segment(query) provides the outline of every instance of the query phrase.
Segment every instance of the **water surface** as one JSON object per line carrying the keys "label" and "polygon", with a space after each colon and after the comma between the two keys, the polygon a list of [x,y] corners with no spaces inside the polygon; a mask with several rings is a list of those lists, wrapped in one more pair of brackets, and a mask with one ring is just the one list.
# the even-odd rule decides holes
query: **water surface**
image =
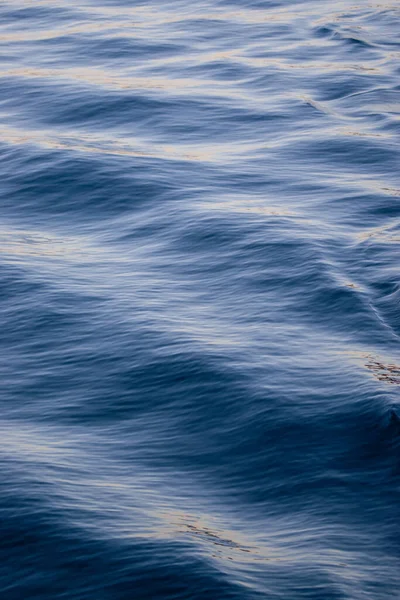
{"label": "water surface", "polygon": [[399,595],[400,355],[399,213],[400,13],[398,1],[238,0],[178,1],[10,0],[0,4],[0,244],[1,560],[0,587],[6,600],[174,600],[389,600]]}

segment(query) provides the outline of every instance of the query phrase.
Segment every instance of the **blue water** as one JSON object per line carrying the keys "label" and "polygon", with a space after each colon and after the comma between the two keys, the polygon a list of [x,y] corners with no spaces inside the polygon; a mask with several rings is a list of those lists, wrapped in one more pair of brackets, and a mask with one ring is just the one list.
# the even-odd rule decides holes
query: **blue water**
{"label": "blue water", "polygon": [[0,6],[0,280],[0,450],[0,597],[6,600],[394,600],[400,597],[400,345],[400,36],[400,7],[397,0],[336,0],[205,0],[200,2],[147,0],[4,0]]}

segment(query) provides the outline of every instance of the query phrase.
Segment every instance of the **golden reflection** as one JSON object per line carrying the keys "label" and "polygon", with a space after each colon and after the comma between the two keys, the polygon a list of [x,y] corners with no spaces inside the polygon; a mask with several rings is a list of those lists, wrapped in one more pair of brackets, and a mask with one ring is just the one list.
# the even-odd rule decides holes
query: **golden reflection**
{"label": "golden reflection", "polygon": [[[200,78],[196,79],[187,77],[183,78],[163,77],[137,77],[131,73],[119,74],[96,67],[88,67],[51,69],[27,67],[26,68],[6,69],[0,72],[0,77],[14,77],[48,79],[59,84],[64,80],[74,80],[89,85],[96,85],[110,90],[114,90],[156,92],[160,91],[175,95],[184,94],[189,94],[191,98],[212,97],[227,98],[231,103],[233,99],[253,105],[258,102],[254,95],[243,92],[234,82],[230,83],[213,79]],[[193,94],[193,90],[198,90],[195,97]],[[162,61],[164,67],[167,61]]]}
{"label": "golden reflection", "polygon": [[265,206],[265,204],[258,204],[254,202],[254,200],[248,198],[244,198],[240,200],[230,200],[206,202],[200,203],[198,206],[210,211],[225,211],[243,213],[276,217],[294,217],[299,215],[294,212],[281,207],[273,206]]}
{"label": "golden reflection", "polygon": [[[308,60],[301,61],[297,60],[292,62],[287,59],[273,57],[241,56],[237,58],[240,63],[248,65],[254,68],[262,68],[274,66],[279,67],[284,70],[286,69],[293,70],[312,70],[337,73],[338,71],[338,63],[332,62],[321,61],[317,58]],[[372,67],[366,63],[350,63],[340,62],[340,71],[364,71],[378,74],[383,73],[383,69],[377,66]],[[320,53],[317,49],[317,54],[321,54]]]}
{"label": "golden reflection", "polygon": [[[114,89],[133,90],[165,90],[169,92],[185,92],[190,91],[194,88],[202,88],[202,94],[209,86],[211,92],[215,95],[215,88],[221,88],[222,92],[227,87],[226,82],[220,82],[213,80],[185,78],[155,77],[137,77],[130,75],[120,75],[95,67],[89,67],[50,69],[29,67],[31,68],[19,68],[0,71],[2,77],[20,77],[48,79],[56,80],[71,79]],[[226,91],[226,95],[230,97],[231,91]]]}
{"label": "golden reflection", "polygon": [[345,283],[346,287],[348,287],[352,289],[361,289],[360,286],[352,282],[348,281],[346,282]]}
{"label": "golden reflection", "polygon": [[[47,501],[52,505],[67,510],[66,516],[77,526],[87,529],[93,527],[102,536],[106,535],[113,539],[165,539],[193,545],[196,552],[225,563],[232,560],[237,568],[270,562],[306,561],[308,565],[312,557],[310,552],[305,552],[302,542],[310,536],[325,535],[325,528],[295,526],[292,520],[290,524],[264,520],[262,529],[250,521],[246,518],[246,532],[243,531],[238,520],[224,513],[224,517],[199,509],[200,502],[194,489],[188,496],[178,497],[170,492],[165,493],[159,473],[145,474],[139,463],[132,465],[131,475],[122,474],[104,448],[104,438],[88,435],[71,435],[70,428],[67,437],[62,429],[45,427],[36,428],[17,423],[2,421],[0,425],[0,432],[3,443],[1,450],[3,456],[12,456],[14,460],[18,459],[28,475],[32,464],[36,474],[39,468],[41,481],[46,484]],[[318,559],[321,564],[344,565],[345,553],[327,549]],[[103,518],[91,522],[87,520],[88,511]],[[300,550],[296,541],[300,542]]]}
{"label": "golden reflection", "polygon": [[378,380],[386,383],[393,384],[400,384],[400,366],[395,364],[385,364],[373,357],[369,355],[368,360],[365,366],[369,369]]}
{"label": "golden reflection", "polygon": [[86,21],[72,26],[64,25],[62,27],[50,29],[38,29],[35,31],[28,30],[19,32],[7,31],[0,34],[0,41],[8,43],[17,42],[42,41],[74,35],[108,32],[110,35],[114,35],[116,29],[118,38],[132,36],[132,31],[125,33],[124,29],[131,30],[136,27],[136,23],[132,22],[122,22],[113,23],[101,21],[97,22]]}
{"label": "golden reflection", "polygon": [[375,138],[391,138],[395,136],[391,133],[384,133],[366,132],[362,132],[355,130],[350,129],[346,129],[342,128],[344,129],[337,129],[337,132],[343,135],[350,136],[360,137]]}
{"label": "golden reflection", "polygon": [[[154,488],[154,475],[149,478],[140,470],[131,477],[116,475],[112,460],[97,451],[98,446],[92,437],[90,447],[92,451],[87,452],[87,443],[90,438],[65,436],[61,430],[46,428],[34,428],[2,421],[0,425],[0,432],[3,442],[1,451],[3,456],[9,454],[21,460],[27,470],[31,462],[36,470],[40,465],[42,480],[50,483],[49,500],[63,503],[71,508],[85,508],[103,514],[114,537],[127,538],[172,539],[196,544],[197,549],[214,558],[242,563],[283,560],[283,553],[279,547],[264,543],[260,544],[235,528],[228,528],[217,518],[203,511],[194,513],[189,510],[176,508],[185,500],[172,496],[166,497]],[[93,466],[98,464],[100,459],[102,466],[101,472]],[[137,510],[131,508],[134,500],[137,505]],[[88,522],[80,521],[81,526],[86,527]],[[100,526],[104,533],[104,520]],[[138,513],[142,517],[138,523]],[[103,441],[97,440],[101,447]]]}
{"label": "golden reflection", "polygon": [[391,224],[387,225],[370,229],[356,234],[356,237],[361,241],[367,241],[373,238],[377,238],[380,243],[400,243],[400,233],[392,231],[397,225],[397,228],[399,224]]}
{"label": "golden reflection", "polygon": [[61,258],[71,260],[79,260],[83,257],[87,256],[89,250],[85,246],[82,241],[77,238],[67,237],[59,237],[36,231],[18,230],[0,230],[0,253],[9,257],[38,257]]}
{"label": "golden reflection", "polygon": [[[105,28],[124,27],[128,18],[134,20],[128,26],[152,29],[153,33],[159,26],[178,24],[195,20],[236,22],[254,25],[261,23],[280,22],[285,23],[296,18],[298,14],[294,12],[290,12],[286,9],[264,9],[220,10],[204,9],[193,6],[188,10],[165,10],[147,5],[148,6],[99,6],[90,8],[89,16],[92,21],[97,18],[104,20]],[[35,5],[45,5],[54,6],[53,0],[34,0]],[[64,7],[71,7],[69,3],[64,3]],[[18,3],[24,5],[23,0]]]}
{"label": "golden reflection", "polygon": [[[261,23],[270,23],[281,22],[287,24],[299,18],[312,18],[316,15],[313,5],[310,11],[307,4],[286,8],[249,8],[232,10],[220,9],[191,5],[189,9],[173,10],[166,10],[158,6],[128,6],[124,5],[102,6],[85,6],[73,0],[69,2],[59,0],[57,6],[80,9],[84,15],[88,14],[91,20],[95,18],[105,19],[112,24],[116,19],[118,23],[129,18],[136,18],[138,26],[145,26],[153,29],[160,25],[178,23],[198,19],[214,21],[233,21],[253,25]],[[362,7],[358,4],[347,6],[344,12],[332,12],[328,5],[328,11],[322,16],[310,22],[310,26],[315,27],[349,18],[352,13],[359,12]],[[16,6],[47,6],[54,7],[54,0],[15,0]],[[395,2],[375,2],[371,1],[370,6],[371,10],[397,10],[399,5]]]}
{"label": "golden reflection", "polygon": [[368,369],[376,379],[382,382],[394,385],[400,385],[400,365],[396,364],[393,360],[386,360],[379,356],[370,353],[358,351],[350,351],[345,352],[359,361],[362,361],[364,367]]}
{"label": "golden reflection", "polygon": [[226,559],[243,562],[268,561],[282,561],[278,548],[257,545],[236,530],[222,528],[218,525],[217,520],[209,515],[197,515],[184,511],[173,509],[162,510],[154,513],[164,524],[154,537],[186,537],[203,548],[215,558]]}
{"label": "golden reflection", "polygon": [[[345,13],[344,11],[340,12],[329,13],[315,20],[311,23],[313,27],[326,25],[328,23],[334,22],[338,22],[343,19],[349,19],[352,13],[359,14],[361,9],[366,8],[359,4],[353,4],[355,5],[346,6]],[[369,0],[369,8],[372,10],[398,10],[399,6],[397,0],[393,2],[377,2],[374,0]]]}
{"label": "golden reflection", "polygon": [[208,143],[198,144],[163,144],[125,137],[122,141],[110,137],[94,135],[82,132],[71,134],[62,138],[57,138],[54,132],[46,132],[34,130],[24,131],[4,126],[0,130],[0,138],[4,141],[11,144],[27,144],[32,143],[49,149],[132,157],[190,161],[208,162],[215,163],[242,159],[243,155],[260,150],[263,146],[245,141],[240,144],[223,143],[215,144]]}
{"label": "golden reflection", "polygon": [[330,115],[336,116],[336,117],[345,119],[350,117],[343,116],[336,112],[331,109],[326,103],[318,102],[310,97],[303,95],[298,96],[303,102],[312,107],[319,112]]}
{"label": "golden reflection", "polygon": [[[69,8],[74,6],[82,11],[82,15],[88,20],[76,26],[39,31],[28,35],[7,33],[2,39],[12,41],[26,41],[40,39],[50,39],[54,37],[84,33],[100,32],[111,33],[118,29],[118,37],[122,37],[132,35],[131,31],[124,34],[124,30],[135,29],[135,35],[141,35],[139,29],[143,29],[146,36],[151,32],[153,39],[166,36],[163,30],[167,24],[179,26],[179,31],[191,21],[198,20],[244,24],[253,26],[261,24],[290,23],[301,17],[306,17],[310,14],[305,6],[297,6],[296,11],[292,8],[249,8],[232,10],[197,7],[192,5],[189,9],[169,10],[152,6],[106,6],[82,7],[73,2],[69,3],[64,2],[62,5]],[[54,6],[53,0],[37,0],[27,1],[19,0],[18,4],[24,6],[33,4]],[[171,41],[173,34],[178,32],[171,28]]]}
{"label": "golden reflection", "polygon": [[[257,530],[253,530],[251,539],[237,530],[228,529],[218,523],[217,519],[207,514],[196,514],[185,511],[166,509],[168,510],[153,512],[156,517],[165,522],[165,527],[160,529],[156,537],[181,537],[186,538],[202,548],[205,553],[213,558],[225,561],[227,560],[246,565],[257,563],[298,561],[300,557],[293,539],[301,539],[307,536],[308,531],[301,528],[289,529],[282,528],[278,531],[276,525],[270,524],[270,541],[268,543],[256,541],[259,536]],[[322,564],[348,567],[344,560],[348,556],[343,552],[327,550],[324,556],[320,555],[319,560]],[[302,559],[309,561],[312,556],[306,556],[302,550]],[[271,540],[276,540],[275,545]]]}
{"label": "golden reflection", "polygon": [[254,25],[265,22],[281,22],[286,23],[296,18],[300,14],[289,10],[280,8],[274,9],[257,9],[227,10],[221,9],[213,10],[208,7],[205,9],[192,5],[190,9],[178,11],[176,10],[164,10],[160,7],[142,6],[109,6],[99,6],[91,11],[91,15],[106,18],[111,24],[114,19],[131,18],[135,18],[140,26],[147,26],[153,29],[161,25],[178,24],[195,20],[236,22]]}
{"label": "golden reflection", "polygon": [[370,179],[368,181],[367,179],[368,187],[372,188],[376,192],[391,196],[398,197],[400,197],[400,189],[395,188],[384,185],[383,186],[381,182]]}
{"label": "golden reflection", "polygon": [[391,196],[395,196],[400,197],[400,190],[395,188],[385,187],[380,188],[380,190],[384,193]]}

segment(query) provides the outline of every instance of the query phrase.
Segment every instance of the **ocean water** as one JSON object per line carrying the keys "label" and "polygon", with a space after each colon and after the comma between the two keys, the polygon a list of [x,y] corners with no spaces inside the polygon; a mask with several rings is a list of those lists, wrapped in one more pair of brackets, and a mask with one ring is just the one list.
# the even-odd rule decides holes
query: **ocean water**
{"label": "ocean water", "polygon": [[394,600],[400,598],[400,310],[400,34],[400,6],[397,0],[203,0],[199,2],[147,0],[3,0],[0,5],[0,344],[0,524],[0,597],[8,600]]}

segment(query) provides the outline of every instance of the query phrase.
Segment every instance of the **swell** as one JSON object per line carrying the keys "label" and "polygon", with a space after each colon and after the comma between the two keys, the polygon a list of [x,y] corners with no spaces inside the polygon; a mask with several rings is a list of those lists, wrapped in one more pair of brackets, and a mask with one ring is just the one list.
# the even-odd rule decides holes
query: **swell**
{"label": "swell", "polygon": [[399,473],[398,230],[398,7],[392,2],[356,6],[344,0],[332,8],[317,2],[208,2],[192,8],[185,3],[63,2],[18,0],[1,6],[0,43],[5,53],[1,75],[0,250],[1,377],[2,589],[7,598],[262,598],[384,600],[397,594],[399,549],[396,518]]}

